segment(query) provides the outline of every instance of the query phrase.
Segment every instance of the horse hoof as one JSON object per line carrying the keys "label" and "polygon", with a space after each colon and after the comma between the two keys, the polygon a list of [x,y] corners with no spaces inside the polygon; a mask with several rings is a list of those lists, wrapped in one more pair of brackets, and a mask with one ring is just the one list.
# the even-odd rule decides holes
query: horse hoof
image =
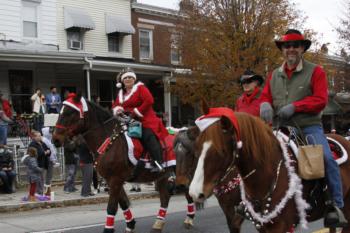
{"label": "horse hoof", "polygon": [[104,228],[104,229],[103,233],[113,233],[116,231],[113,229]]}
{"label": "horse hoof", "polygon": [[163,228],[165,224],[165,221],[164,220],[156,219],[155,223],[154,223],[150,232],[151,233],[161,233]]}
{"label": "horse hoof", "polygon": [[193,221],[193,219],[187,216],[184,222],[184,226],[186,229],[190,229],[194,226]]}

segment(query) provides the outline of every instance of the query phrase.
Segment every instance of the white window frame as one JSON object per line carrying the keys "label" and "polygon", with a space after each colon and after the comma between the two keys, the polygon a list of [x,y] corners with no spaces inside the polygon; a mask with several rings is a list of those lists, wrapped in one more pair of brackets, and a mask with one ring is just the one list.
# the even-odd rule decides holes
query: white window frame
{"label": "white window frame", "polygon": [[[142,29],[144,28],[140,29],[139,30],[139,56],[140,60],[153,60],[153,30],[147,29]],[[147,32],[149,35],[149,39],[150,43],[149,47],[150,47],[149,57],[141,57],[141,32]]]}
{"label": "white window frame", "polygon": [[[28,1],[22,0],[21,17],[21,26],[22,38],[25,39],[32,40],[36,40],[40,39],[41,35],[40,30],[41,32],[40,23],[40,16],[41,8],[39,3],[41,2],[37,1],[39,2]],[[24,11],[23,13],[24,7],[30,7],[35,8],[36,14],[36,37],[29,37],[24,35]],[[35,22],[33,21],[27,21],[30,22]]]}
{"label": "white window frame", "polygon": [[[177,65],[181,64],[181,55],[180,51],[178,47],[178,38],[181,35],[174,33],[171,34],[170,53],[170,58],[171,64]],[[173,60],[173,58],[172,54],[174,50],[177,51],[179,60]],[[176,36],[177,38],[175,38]]]}

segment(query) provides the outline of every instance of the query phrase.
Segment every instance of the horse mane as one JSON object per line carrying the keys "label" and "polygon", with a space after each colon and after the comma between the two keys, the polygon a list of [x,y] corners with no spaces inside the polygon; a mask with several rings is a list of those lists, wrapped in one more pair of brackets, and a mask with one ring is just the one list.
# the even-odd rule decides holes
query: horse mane
{"label": "horse mane", "polygon": [[281,151],[279,143],[277,139],[273,133],[272,128],[259,118],[246,113],[239,112],[235,113],[237,118],[239,126],[241,138],[242,142],[243,142],[242,153],[243,156],[250,156],[253,158],[250,160],[260,166],[270,167],[277,162],[273,155],[279,150]]}
{"label": "horse mane", "polygon": [[91,109],[95,112],[97,119],[99,123],[103,123],[105,121],[109,119],[113,116],[111,112],[91,101],[87,101],[88,104]]}

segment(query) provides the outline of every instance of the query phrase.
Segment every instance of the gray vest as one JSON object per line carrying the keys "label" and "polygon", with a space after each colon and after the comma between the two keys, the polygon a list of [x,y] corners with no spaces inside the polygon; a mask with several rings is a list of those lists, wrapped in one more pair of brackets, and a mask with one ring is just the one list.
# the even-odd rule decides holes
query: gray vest
{"label": "gray vest", "polygon": [[[293,102],[301,100],[306,97],[312,95],[311,83],[311,79],[314,69],[317,65],[307,61],[303,60],[302,64],[302,68],[297,70],[293,72],[292,77],[289,79],[286,74],[283,67],[274,70],[272,74],[272,78],[270,83],[273,101],[273,106],[276,113],[284,106]],[[301,128],[313,125],[321,125],[321,117],[322,113],[315,114],[309,113],[295,113],[288,122],[283,122],[283,125],[295,126],[294,122]]]}

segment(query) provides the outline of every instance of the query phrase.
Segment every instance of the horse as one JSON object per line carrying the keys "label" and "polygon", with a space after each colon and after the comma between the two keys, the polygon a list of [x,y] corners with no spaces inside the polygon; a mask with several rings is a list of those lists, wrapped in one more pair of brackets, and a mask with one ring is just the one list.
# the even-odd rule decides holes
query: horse
{"label": "horse", "polygon": [[[108,233],[114,232],[114,221],[119,205],[123,211],[126,223],[126,227],[125,232],[130,233],[135,232],[135,226],[136,222],[129,208],[130,204],[129,200],[125,191],[122,185],[132,176],[135,166],[130,161],[128,157],[128,146],[126,137],[124,133],[125,129],[120,120],[116,118],[108,111],[92,102],[86,100],[77,94],[70,102],[64,105],[58,118],[55,129],[53,133],[53,139],[54,143],[57,147],[63,145],[66,140],[80,134],[83,136],[90,150],[95,152],[104,148],[102,155],[99,155],[97,159],[97,171],[107,182],[109,189],[109,197],[107,211],[106,223],[103,232]],[[167,208],[171,196],[167,189],[168,178],[173,171],[172,167],[167,167],[163,173],[153,172],[148,169],[142,168],[137,177],[132,181],[139,183],[146,183],[155,181],[160,195],[160,208],[156,219],[150,232],[153,233],[161,233],[164,226]],[[187,194],[188,207],[188,211],[185,223],[189,227],[193,225],[193,220],[195,213],[193,199]],[[111,140],[105,140],[106,138]]]}
{"label": "horse", "polygon": [[[305,200],[314,190],[315,182],[301,180],[295,172],[295,161],[288,155],[286,146],[274,134],[270,126],[258,118],[244,113],[235,113],[231,110],[232,114],[217,116],[207,128],[203,128],[196,141],[196,154],[198,158],[195,174],[190,186],[190,195],[197,201],[202,201],[211,195],[216,184],[223,176],[230,166],[236,165],[243,181],[240,185],[241,197],[245,205],[249,217],[259,232],[264,233],[277,233],[286,232],[298,221],[305,228],[307,221],[314,221],[323,217],[326,206],[322,195],[317,196],[318,207],[310,209],[308,204]],[[350,220],[350,162],[348,160],[340,166],[340,170],[343,183],[344,209],[344,214],[347,220]],[[332,134],[327,136],[337,139],[349,154],[350,152],[350,143],[341,136]],[[350,233],[350,227],[342,228],[342,233]],[[216,111],[212,109],[204,108],[204,114]],[[335,232],[335,228],[330,228],[331,232]]]}
{"label": "horse", "polygon": [[[195,141],[199,134],[199,128],[194,126],[179,132],[178,133],[174,141],[174,151],[177,157],[176,174],[176,187],[185,190],[188,194],[188,188],[191,182],[195,169],[197,163],[197,159],[194,154],[195,146]],[[239,233],[240,231],[241,225],[244,219],[240,215],[236,214],[235,207],[238,206],[241,200],[239,189],[239,184],[240,180],[238,177],[238,170],[234,167],[229,168],[225,174],[217,184],[214,190],[215,197],[218,199],[219,204],[225,215],[227,223],[230,233]]]}

